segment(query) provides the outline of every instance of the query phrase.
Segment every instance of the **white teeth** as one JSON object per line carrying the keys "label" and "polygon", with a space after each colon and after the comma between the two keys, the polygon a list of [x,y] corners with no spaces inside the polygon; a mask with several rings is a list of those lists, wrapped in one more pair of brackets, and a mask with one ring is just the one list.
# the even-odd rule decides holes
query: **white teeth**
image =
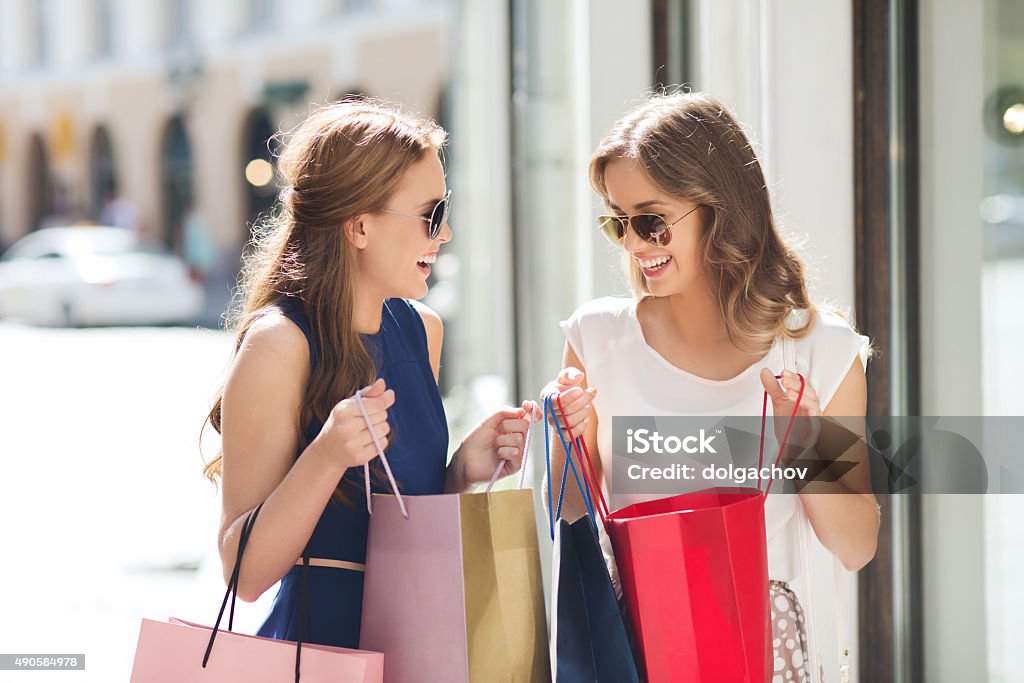
{"label": "white teeth", "polygon": [[671,256],[664,256],[652,259],[638,259],[638,261],[643,268],[650,270],[661,266],[671,260]]}
{"label": "white teeth", "polygon": [[426,255],[420,258],[417,262],[421,264],[431,264],[435,263],[437,258],[437,253]]}

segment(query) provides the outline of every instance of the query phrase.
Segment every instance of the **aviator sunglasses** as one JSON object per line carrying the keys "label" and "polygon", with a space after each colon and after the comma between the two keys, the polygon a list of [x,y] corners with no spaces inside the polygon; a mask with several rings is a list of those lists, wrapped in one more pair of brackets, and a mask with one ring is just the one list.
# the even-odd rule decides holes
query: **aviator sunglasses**
{"label": "aviator sunglasses", "polygon": [[671,229],[674,225],[688,216],[702,205],[699,204],[671,223],[667,223],[662,216],[654,214],[638,214],[630,216],[614,215],[602,215],[598,217],[599,227],[602,233],[616,246],[622,246],[628,225],[644,241],[656,246],[667,246],[671,240]]}
{"label": "aviator sunglasses", "polygon": [[429,216],[409,214],[380,208],[379,212],[393,214],[417,219],[428,223],[428,235],[431,240],[436,239],[448,217],[450,205],[451,190],[448,190],[443,197],[433,208]]}

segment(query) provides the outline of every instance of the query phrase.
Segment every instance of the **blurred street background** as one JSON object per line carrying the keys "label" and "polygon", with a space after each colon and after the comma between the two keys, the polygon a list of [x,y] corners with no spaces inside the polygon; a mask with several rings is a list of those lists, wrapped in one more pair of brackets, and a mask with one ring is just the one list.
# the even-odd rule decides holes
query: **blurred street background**
{"label": "blurred street background", "polygon": [[[559,368],[564,340],[557,324],[585,300],[627,293],[618,257],[593,228],[600,206],[585,177],[588,155],[611,124],[659,83],[714,92],[733,107],[756,141],[783,230],[802,245],[816,295],[851,309],[880,352],[871,371],[872,404],[897,415],[1023,415],[1024,402],[1024,5],[1016,0],[836,0],[627,0],[0,0],[0,540],[0,653],[87,653],[86,672],[0,672],[0,681],[127,681],[140,619],[175,616],[211,625],[224,590],[215,545],[220,499],[200,470],[219,445],[214,433],[198,434],[230,360],[234,339],[223,323],[253,226],[275,206],[275,140],[315,106],[355,93],[381,97],[438,120],[452,135],[445,157],[455,239],[440,252],[426,301],[446,320],[441,382],[454,445],[477,419],[500,405],[533,398]],[[913,503],[893,499],[876,571],[846,580],[847,631],[867,644],[872,680],[1008,683],[1019,680],[1018,645],[1024,634],[1024,502],[1013,496],[945,497]],[[273,588],[253,605],[240,605],[239,630],[255,631],[273,597]],[[888,55],[877,86],[890,94],[871,116],[871,55]],[[823,652],[835,651],[834,634],[824,637]],[[539,489],[540,457],[529,475]],[[835,594],[818,601],[833,612]]]}
{"label": "blurred street background", "polygon": [[220,505],[213,486],[199,477],[199,415],[207,401],[211,379],[221,375],[232,344],[223,332],[191,329],[114,328],[81,330],[47,329],[0,322],[5,354],[20,361],[6,364],[0,411],[20,421],[6,424],[0,442],[4,458],[0,492],[0,511],[5,546],[1,593],[5,618],[0,621],[0,648],[5,652],[86,653],[86,672],[0,672],[0,680],[67,680],[67,676],[93,681],[128,681],[139,619],[189,614],[211,625],[223,594],[215,543]]}

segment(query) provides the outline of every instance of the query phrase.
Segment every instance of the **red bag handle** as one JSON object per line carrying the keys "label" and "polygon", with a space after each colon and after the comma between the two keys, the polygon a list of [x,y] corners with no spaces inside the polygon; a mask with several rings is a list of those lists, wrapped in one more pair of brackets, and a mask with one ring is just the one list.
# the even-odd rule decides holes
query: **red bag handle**
{"label": "red bag handle", "polygon": [[[597,494],[597,510],[602,520],[606,525],[608,516],[611,514],[598,479],[584,437],[581,435],[572,441],[577,457],[588,483]],[[793,411],[788,422],[786,431],[779,450],[775,465],[779,463],[791,434],[792,428],[805,392],[806,382],[802,374],[797,373],[800,383],[800,387]],[[765,430],[767,418],[768,391],[765,391],[763,396],[762,417],[759,449],[758,478],[758,490],[761,485],[760,471],[763,463]],[[555,396],[564,424],[567,420],[560,395]],[[768,487],[765,491],[765,495],[769,494],[773,480],[769,479]],[[775,375],[775,379],[782,379],[782,375]],[[573,457],[570,452],[567,457]]]}

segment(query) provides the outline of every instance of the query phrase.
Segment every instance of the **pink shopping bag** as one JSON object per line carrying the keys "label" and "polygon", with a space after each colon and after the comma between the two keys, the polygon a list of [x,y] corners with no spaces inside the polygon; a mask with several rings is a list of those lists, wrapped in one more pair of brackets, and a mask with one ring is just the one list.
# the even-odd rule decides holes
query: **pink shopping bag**
{"label": "pink shopping bag", "polygon": [[[231,632],[242,556],[261,504],[248,515],[242,528],[235,565],[216,622],[212,628],[173,618],[166,623],[146,619],[142,620],[130,683],[281,683],[292,680],[298,683],[383,683],[383,653],[273,639]],[[228,631],[221,631],[219,627],[230,599]]]}
{"label": "pink shopping bag", "polygon": [[[547,683],[550,679],[548,640],[533,493],[523,487],[527,454],[525,448],[518,490],[490,491],[504,465],[500,463],[485,493],[402,496],[391,479],[394,495],[367,494],[371,513],[367,549],[360,646],[384,652],[386,683]],[[390,473],[385,454],[377,445],[386,472]]]}
{"label": "pink shopping bag", "polygon": [[[143,619],[130,683],[190,683],[199,681],[221,683],[283,683],[294,680],[296,643],[224,631],[218,634],[214,648],[205,668],[201,664],[211,635],[212,628],[173,618],[166,622]],[[383,655],[379,653],[303,643],[301,658],[301,683],[383,683]]]}

